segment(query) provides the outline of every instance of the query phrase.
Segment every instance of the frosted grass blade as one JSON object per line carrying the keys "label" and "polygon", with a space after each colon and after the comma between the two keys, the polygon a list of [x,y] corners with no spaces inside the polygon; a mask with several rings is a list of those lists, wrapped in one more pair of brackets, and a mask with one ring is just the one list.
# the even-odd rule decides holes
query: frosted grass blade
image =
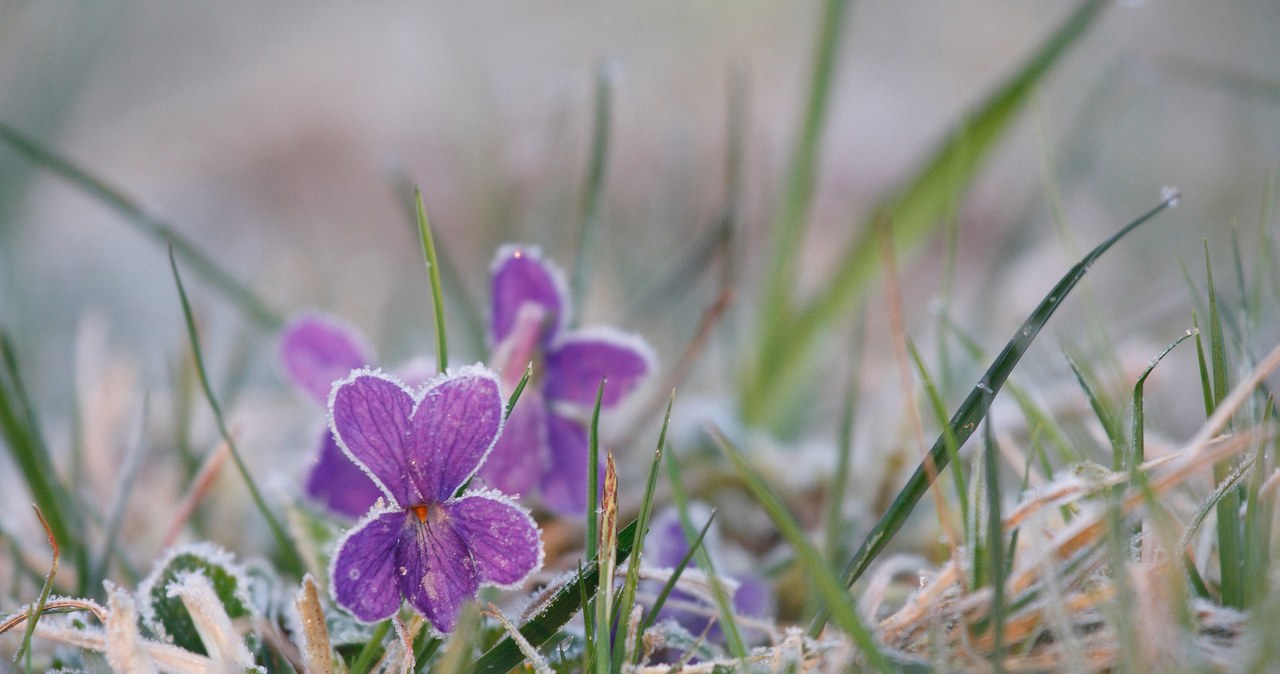
{"label": "frosted grass blade", "polygon": [[[1075,265],[1049,292],[1002,350],[951,419],[949,425],[959,446],[963,446],[985,416],[984,396],[998,394],[1014,368],[1049,319],[1087,272],[1094,262],[1123,237],[1176,202],[1177,194],[1172,195],[1101,243]],[[842,575],[843,584],[850,586],[861,576],[905,522],[913,508],[929,487],[929,474],[941,471],[949,461],[945,436],[940,436],[864,541],[847,565]],[[816,617],[809,630],[810,635],[818,635],[829,617],[829,611],[824,610]],[[933,470],[925,463],[932,462]]]}

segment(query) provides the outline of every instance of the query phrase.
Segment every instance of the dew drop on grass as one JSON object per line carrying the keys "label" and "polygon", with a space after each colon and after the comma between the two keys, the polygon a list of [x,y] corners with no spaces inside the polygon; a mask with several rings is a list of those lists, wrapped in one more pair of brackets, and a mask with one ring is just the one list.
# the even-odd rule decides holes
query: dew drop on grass
{"label": "dew drop on grass", "polygon": [[1161,198],[1167,203],[1169,207],[1176,207],[1179,203],[1181,194],[1179,189],[1175,187],[1166,185],[1161,188]]}

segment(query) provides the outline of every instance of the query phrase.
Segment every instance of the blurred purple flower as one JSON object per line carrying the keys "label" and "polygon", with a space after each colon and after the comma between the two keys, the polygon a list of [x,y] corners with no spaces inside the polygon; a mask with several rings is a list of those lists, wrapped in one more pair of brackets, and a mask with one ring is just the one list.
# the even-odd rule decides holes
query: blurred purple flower
{"label": "blurred purple flower", "polygon": [[[283,331],[280,355],[286,372],[299,389],[321,405],[326,405],[334,383],[346,377],[353,370],[372,365],[374,361],[367,346],[356,330],[334,318],[316,314],[307,314],[294,319]],[[315,459],[307,478],[305,488],[308,496],[336,513],[355,519],[365,514],[382,493],[361,469],[343,454],[327,426],[321,432]],[[420,385],[436,373],[425,361],[416,360],[397,370],[397,374],[412,386]]]}
{"label": "blurred purple flower", "polygon": [[639,337],[604,327],[570,330],[570,305],[562,270],[543,258],[538,248],[509,245],[499,248],[492,264],[491,363],[499,372],[505,391],[514,390],[529,363],[533,361],[535,378],[525,389],[507,418],[507,428],[479,476],[506,493],[527,493],[537,486],[545,507],[561,515],[579,515],[586,511],[588,438],[584,420],[590,416],[601,379],[608,378],[601,404],[602,409],[616,408],[656,369],[656,359],[647,344]]}
{"label": "blurred purple flower", "polygon": [[358,370],[335,387],[329,399],[330,425],[343,452],[365,471],[385,496],[339,543],[330,568],[332,596],[358,620],[371,623],[391,617],[400,607],[402,596],[441,632],[451,631],[463,602],[475,597],[481,585],[516,587],[542,565],[543,552],[539,531],[528,511],[494,490],[468,491],[455,496],[481,466],[502,430],[504,405],[496,375],[479,365],[455,370],[435,379],[417,396],[397,380],[378,371]]}
{"label": "blurred purple flower", "polygon": [[[757,618],[770,618],[774,610],[772,589],[764,577],[743,568],[735,568],[723,557],[724,545],[718,535],[717,527],[713,524],[702,543],[720,576],[736,582],[737,587],[732,599],[732,606],[736,615]],[[669,506],[653,518],[643,551],[642,560],[647,567],[675,570],[691,547],[685,533],[678,509]],[[696,637],[706,629],[711,619],[704,613],[665,604],[659,612],[660,619],[674,619],[691,634]],[[689,507],[691,524],[698,529],[705,525],[710,515],[709,509],[697,502]],[[669,596],[668,601],[699,604],[706,603],[677,587]],[[722,631],[717,623],[707,635],[711,641],[723,641]],[[696,567],[696,556],[689,563],[689,567]],[[706,607],[714,613],[715,608],[713,604]]]}

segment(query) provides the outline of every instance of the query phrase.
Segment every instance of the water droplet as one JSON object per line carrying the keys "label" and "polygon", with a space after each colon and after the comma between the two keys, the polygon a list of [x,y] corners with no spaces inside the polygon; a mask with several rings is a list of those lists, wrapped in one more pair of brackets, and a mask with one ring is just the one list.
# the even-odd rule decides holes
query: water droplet
{"label": "water droplet", "polygon": [[359,569],[353,568],[348,572],[348,576],[351,581],[355,581],[359,579],[361,575]]}
{"label": "water droplet", "polygon": [[399,572],[401,576],[403,576],[407,575],[407,569],[405,566],[401,566],[400,568],[399,566]]}
{"label": "water droplet", "polygon": [[1161,199],[1167,203],[1169,207],[1175,207],[1179,204],[1180,198],[1180,191],[1178,188],[1171,186],[1165,186],[1161,188]]}

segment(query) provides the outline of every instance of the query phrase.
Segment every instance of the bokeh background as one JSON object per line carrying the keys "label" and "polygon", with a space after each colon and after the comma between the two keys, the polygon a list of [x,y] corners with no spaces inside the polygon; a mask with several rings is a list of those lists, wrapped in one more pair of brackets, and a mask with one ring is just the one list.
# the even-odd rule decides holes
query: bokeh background
{"label": "bokeh background", "polygon": [[[696,277],[662,296],[682,251],[710,231],[723,199],[729,81],[736,70],[746,83],[743,215],[734,262],[742,286],[717,338],[685,386],[691,397],[730,392],[739,358],[731,344],[749,338],[770,221],[804,101],[821,8],[817,2],[704,0],[618,3],[125,3],[17,2],[0,5],[0,120],[78,163],[178,229],[284,314],[314,308],[336,313],[363,330],[388,364],[431,351],[430,301],[416,235],[403,207],[404,183],[422,186],[438,241],[461,273],[450,300],[484,306],[489,259],[497,243],[536,242],[567,268],[576,250],[591,129],[593,84],[602,67],[613,81],[613,110],[601,234],[583,320],[643,332],[670,365],[717,292],[714,273]],[[1182,206],[1134,235],[1099,264],[1081,301],[1065,308],[1027,368],[1061,373],[1064,342],[1089,352],[1088,321],[1096,319],[1138,367],[1190,325],[1190,297],[1178,260],[1198,277],[1206,237],[1225,278],[1231,278],[1231,230],[1236,227],[1249,266],[1280,154],[1280,3],[1153,1],[1117,3],[1050,74],[957,213],[958,253],[949,310],[993,353],[1077,255],[1157,202],[1165,184],[1182,188]],[[101,203],[0,146],[0,324],[12,335],[56,451],[70,446],[75,403],[101,412],[104,438],[124,438],[142,392],[162,402],[186,347],[181,315],[164,251]],[[1058,0],[966,0],[962,2],[855,2],[843,33],[798,296],[822,282],[842,246],[961,116],[1021,63],[1071,8]],[[236,418],[258,463],[288,479],[271,447],[304,453],[318,417],[281,384],[272,341],[193,274],[187,274],[216,379],[239,364],[251,384]],[[927,344],[945,279],[946,246],[941,236],[902,262],[907,330]],[[891,392],[895,383],[881,292],[868,297],[865,389]],[[1173,431],[1194,426],[1195,394],[1150,413]],[[858,441],[872,455],[903,430],[898,421],[867,424]],[[843,373],[853,314],[847,332],[833,334],[827,357]],[[456,361],[482,359],[481,344],[458,338]],[[901,413],[901,395],[867,403]]]}

